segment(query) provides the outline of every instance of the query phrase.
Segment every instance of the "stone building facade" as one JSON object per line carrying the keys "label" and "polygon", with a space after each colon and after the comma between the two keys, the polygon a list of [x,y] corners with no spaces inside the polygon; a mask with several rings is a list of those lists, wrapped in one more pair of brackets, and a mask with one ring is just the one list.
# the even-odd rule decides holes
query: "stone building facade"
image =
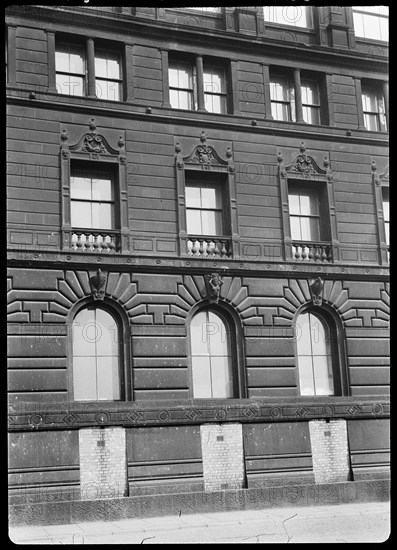
{"label": "stone building facade", "polygon": [[[388,131],[387,42],[384,35],[385,12],[367,13],[347,7],[294,7],[294,12],[260,7],[200,9],[180,8],[13,6],[7,8],[8,294],[9,487],[12,500],[101,499],[164,492],[210,491],[387,478],[389,458],[389,356]],[[365,35],[368,21],[379,24],[378,36]]]}

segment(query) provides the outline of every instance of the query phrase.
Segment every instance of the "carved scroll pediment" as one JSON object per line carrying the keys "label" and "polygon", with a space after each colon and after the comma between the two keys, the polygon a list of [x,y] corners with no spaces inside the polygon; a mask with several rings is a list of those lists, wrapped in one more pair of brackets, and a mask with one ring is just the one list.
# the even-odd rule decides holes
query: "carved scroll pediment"
{"label": "carved scroll pediment", "polygon": [[329,174],[329,163],[328,159],[325,160],[324,165],[326,169],[320,168],[312,156],[306,154],[306,146],[302,141],[300,148],[300,153],[293,162],[285,166],[284,170],[287,175],[291,173],[294,177],[298,176],[305,178],[305,177],[318,176],[327,177]]}
{"label": "carved scroll pediment", "polygon": [[111,147],[104,136],[96,132],[96,122],[92,118],[89,126],[90,132],[85,133],[80,139],[77,144],[73,145],[69,147],[70,151],[75,152],[84,152],[92,154],[103,155],[119,155],[119,151]]}
{"label": "carved scroll pediment", "polygon": [[229,162],[222,160],[213,147],[205,144],[200,145],[196,146],[192,153],[188,157],[184,157],[183,160],[185,164],[197,164],[213,166],[215,165],[220,166],[227,166]]}

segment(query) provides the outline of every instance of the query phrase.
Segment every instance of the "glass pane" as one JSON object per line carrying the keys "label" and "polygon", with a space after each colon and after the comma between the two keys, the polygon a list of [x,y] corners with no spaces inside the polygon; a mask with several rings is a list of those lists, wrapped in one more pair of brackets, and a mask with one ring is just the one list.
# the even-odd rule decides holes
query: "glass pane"
{"label": "glass pane", "polygon": [[192,361],[193,392],[193,398],[207,398],[212,397],[211,381],[210,368],[210,357],[201,357],[193,356]]}
{"label": "glass pane", "polygon": [[310,107],[304,106],[302,107],[303,119],[307,124],[320,124],[320,116],[319,109],[314,107]]}
{"label": "glass pane", "polygon": [[73,356],[73,386],[74,400],[97,400],[96,374],[96,366],[95,357],[85,357]]}
{"label": "glass pane", "polygon": [[229,348],[228,342],[229,336],[226,325],[221,318],[217,315],[210,311],[209,314],[208,330],[210,339],[210,350],[211,356],[225,356],[230,353]]}
{"label": "glass pane", "polygon": [[288,196],[289,206],[289,210],[290,214],[301,214],[300,207],[299,195],[294,193],[290,192]]}
{"label": "glass pane", "polygon": [[170,103],[172,108],[178,109],[179,107],[179,99],[178,92],[179,91],[170,89],[169,94],[170,92]]}
{"label": "glass pane", "polygon": [[107,64],[106,57],[98,54],[96,52],[95,59],[95,76],[98,77],[103,77],[107,78],[108,77],[107,72]]}
{"label": "glass pane", "polygon": [[299,356],[298,361],[299,375],[299,379],[300,395],[315,395],[315,390],[313,377],[312,358],[309,356]]}
{"label": "glass pane", "polygon": [[200,311],[192,318],[190,326],[191,346],[191,351],[192,355],[202,354],[209,355],[209,341],[211,332],[213,329],[208,320],[208,315],[206,311]]}
{"label": "glass pane", "polygon": [[225,98],[221,96],[214,95],[210,96],[206,93],[204,97],[205,99],[205,109],[209,112],[220,114],[225,113],[224,105],[225,103]]}
{"label": "glass pane", "polygon": [[383,200],[383,206],[384,220],[388,222],[389,220],[389,198],[384,197]]}
{"label": "glass pane", "polygon": [[75,228],[90,228],[94,227],[92,224],[91,203],[87,202],[83,202],[72,200],[71,203],[71,226]]}
{"label": "glass pane", "polygon": [[354,13],[353,11],[354,30],[357,37],[364,37],[364,30],[363,15],[360,13]]}
{"label": "glass pane", "polygon": [[312,351],[314,355],[326,355],[328,351],[329,340],[328,327],[326,329],[323,323],[319,318],[314,315],[310,314],[309,316],[310,324],[311,341],[312,347]]}
{"label": "glass pane", "polygon": [[72,199],[84,199],[91,200],[91,178],[87,177],[73,176],[70,179],[70,195]]}
{"label": "glass pane", "polygon": [[119,362],[118,357],[97,357],[97,400],[116,400],[120,399],[120,389],[119,366]]}
{"label": "glass pane", "polygon": [[82,51],[76,48],[71,48],[70,55],[70,72],[73,73],[83,74],[84,72],[84,57]]}
{"label": "glass pane", "polygon": [[378,102],[377,95],[376,91],[372,90],[367,90],[365,89],[362,93],[363,110],[369,112],[378,112]]}
{"label": "glass pane", "polygon": [[311,343],[310,327],[309,322],[309,314],[303,312],[298,318],[296,324],[296,340],[298,356],[311,356],[312,352]]}
{"label": "glass pane", "polygon": [[204,235],[222,235],[223,233],[221,212],[217,211],[206,210],[202,210],[201,213],[202,226],[202,230]]}
{"label": "glass pane", "polygon": [[114,228],[113,204],[101,203],[92,203],[92,228],[110,229]]}
{"label": "glass pane", "polygon": [[96,79],[96,94],[98,98],[107,100],[116,101],[120,101],[120,83],[116,82],[107,81]]}
{"label": "glass pane", "polygon": [[313,359],[315,382],[315,391],[316,395],[331,395],[334,393],[333,382],[332,376],[330,368],[330,357],[326,356],[315,356]]}
{"label": "glass pane", "polygon": [[55,54],[56,71],[63,72],[70,72],[69,69],[69,54],[67,51],[63,50],[57,50]]}
{"label": "glass pane", "polygon": [[96,354],[99,356],[110,356],[119,357],[118,327],[115,320],[111,314],[100,308],[96,308],[96,327],[97,331],[96,346]]}
{"label": "glass pane", "polygon": [[289,109],[289,105],[287,104],[275,103],[271,103],[272,115],[275,120],[285,121],[289,121],[290,120]]}
{"label": "glass pane", "polygon": [[211,370],[212,392],[212,396],[215,398],[229,398],[233,397],[233,384],[231,364],[231,358],[226,356],[224,357],[211,357]]}
{"label": "glass pane", "polygon": [[112,181],[109,179],[103,178],[103,176],[98,176],[98,178],[95,177],[95,174],[93,174],[92,183],[92,196],[93,200],[113,200],[112,187]]}
{"label": "glass pane", "polygon": [[221,206],[220,203],[215,187],[204,187],[204,185],[201,189],[201,204],[202,208],[218,208]]}
{"label": "glass pane", "polygon": [[72,327],[73,356],[95,356],[96,329],[94,312],[92,310],[82,309],[76,316],[73,322]]}
{"label": "glass pane", "polygon": [[313,219],[314,218],[300,217],[301,233],[301,240],[308,241],[320,241],[319,228],[319,221],[317,218]]}
{"label": "glass pane", "polygon": [[288,92],[288,82],[286,78],[280,77],[273,77],[270,83],[270,94],[272,100],[285,101],[289,101]]}
{"label": "glass pane", "polygon": [[365,114],[364,112],[364,125],[367,130],[372,131],[379,131],[378,116],[379,115],[373,114]]}
{"label": "glass pane", "polygon": [[78,96],[84,96],[84,78],[60,74],[56,74],[56,86],[58,93],[62,94]]}
{"label": "glass pane", "polygon": [[295,216],[291,216],[290,218],[291,238],[294,240],[302,240],[302,237],[300,223],[300,218]]}
{"label": "glass pane", "polygon": [[202,228],[201,221],[200,210],[191,210],[187,209],[186,211],[187,233],[191,235],[200,235],[204,234]]}
{"label": "glass pane", "polygon": [[385,222],[385,232],[386,244],[389,245],[390,245],[390,233],[389,222]]}
{"label": "glass pane", "polygon": [[318,202],[317,197],[315,192],[300,192],[300,210],[301,214],[305,214],[316,215],[318,214]]}
{"label": "glass pane", "polygon": [[206,68],[203,74],[204,92],[214,93],[215,94],[221,94],[225,92],[225,82],[224,73],[223,69],[219,68]]}
{"label": "glass pane", "polygon": [[201,196],[200,187],[194,187],[186,186],[185,189],[185,194],[186,206],[189,207],[200,208],[201,206]]}

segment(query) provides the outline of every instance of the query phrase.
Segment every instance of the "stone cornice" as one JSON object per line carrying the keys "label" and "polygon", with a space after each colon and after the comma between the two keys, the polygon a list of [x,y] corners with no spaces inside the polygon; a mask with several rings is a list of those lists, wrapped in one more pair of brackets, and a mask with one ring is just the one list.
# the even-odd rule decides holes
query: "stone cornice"
{"label": "stone cornice", "polygon": [[[346,129],[340,128],[293,123],[283,124],[261,118],[256,119],[256,124],[252,125],[252,116],[246,117],[239,115],[218,115],[217,120],[211,113],[193,112],[188,114],[179,111],[161,107],[153,107],[149,115],[146,111],[146,105],[138,105],[117,103],[118,107],[110,103],[105,106],[100,105],[98,100],[91,100],[87,98],[80,98],[81,104],[60,101],[60,96],[55,93],[35,90],[36,99],[28,99],[29,91],[25,85],[26,99],[12,95],[7,95],[7,104],[29,106],[33,108],[44,108],[60,111],[81,113],[92,116],[107,116],[113,118],[144,120],[148,122],[162,122],[167,124],[192,126],[221,129],[233,131],[242,131],[257,134],[279,135],[299,139],[303,138],[310,139],[315,135],[316,140],[322,139],[340,142],[374,146],[381,145],[388,145],[388,132],[379,133],[381,137],[368,136],[364,130],[349,130],[347,136]],[[40,100],[40,94],[48,98],[47,100]]]}
{"label": "stone cornice", "polygon": [[380,55],[370,55],[351,50],[343,51],[317,45],[309,45],[262,37],[254,37],[222,30],[201,30],[197,27],[174,24],[164,21],[143,18],[108,12],[93,13],[78,7],[62,11],[57,10],[53,7],[41,6],[29,6],[31,10],[22,10],[16,6],[9,6],[5,14],[12,18],[29,19],[59,23],[61,25],[70,24],[95,29],[143,36],[157,40],[168,40],[175,41],[175,32],[178,36],[178,41],[199,45],[203,45],[203,36],[209,51],[213,47],[219,47],[219,40],[222,39],[222,47],[230,51],[240,51],[255,55],[263,54],[303,61],[307,59],[309,52],[312,61],[316,63],[324,62],[330,66],[341,65],[352,67],[366,71],[387,72],[388,68],[388,59]]}
{"label": "stone cornice", "polygon": [[205,423],[219,422],[262,423],[295,421],[303,421],[326,418],[343,418],[349,420],[373,418],[380,419],[390,417],[390,400],[384,397],[374,396],[369,398],[355,397],[324,397],[318,398],[283,398],[216,400],[199,400],[140,402],[82,402],[38,403],[21,402],[9,405],[8,418],[8,427],[11,432],[78,429],[87,426],[123,426],[127,427],[177,425],[199,425]]}
{"label": "stone cornice", "polygon": [[87,254],[79,252],[63,253],[59,252],[23,250],[9,250],[8,264],[10,268],[57,269],[86,269],[91,266],[96,266],[114,271],[132,271],[136,272],[165,273],[204,274],[215,269],[225,275],[257,277],[281,277],[306,278],[315,275],[331,279],[360,280],[389,281],[389,268],[375,265],[330,264],[326,264],[279,261],[279,262],[263,260],[259,261],[199,259],[195,260],[189,257],[182,258],[158,257],[114,254],[106,257],[96,254]]}

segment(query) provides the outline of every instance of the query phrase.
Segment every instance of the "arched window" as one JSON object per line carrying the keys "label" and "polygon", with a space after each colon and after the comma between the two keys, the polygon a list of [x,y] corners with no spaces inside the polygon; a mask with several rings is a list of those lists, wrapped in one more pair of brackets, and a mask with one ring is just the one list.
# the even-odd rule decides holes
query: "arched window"
{"label": "arched window", "polygon": [[121,356],[118,324],[112,314],[107,309],[92,305],[80,310],[75,317],[72,328],[73,385],[73,392],[74,400],[118,400],[122,398]]}
{"label": "arched window", "polygon": [[332,333],[328,324],[323,318],[310,311],[307,311],[299,315],[296,324],[296,340],[300,395],[334,395],[339,393],[339,384],[334,363],[338,361],[332,348]]}
{"label": "arched window", "polygon": [[232,354],[232,348],[235,344],[230,325],[224,316],[209,309],[205,309],[196,313],[191,320],[190,327],[193,398],[231,398],[236,397],[238,382],[233,363],[236,359],[236,353]]}

